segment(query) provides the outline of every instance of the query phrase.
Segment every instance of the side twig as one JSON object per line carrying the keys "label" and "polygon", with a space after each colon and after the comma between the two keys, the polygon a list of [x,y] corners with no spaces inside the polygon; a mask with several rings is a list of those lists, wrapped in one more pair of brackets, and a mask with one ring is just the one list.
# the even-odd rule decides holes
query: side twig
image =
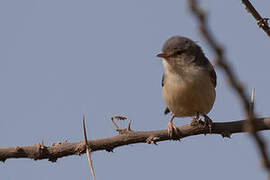
{"label": "side twig", "polygon": [[116,131],[120,134],[124,134],[128,133],[132,131],[131,128],[131,122],[133,121],[129,121],[128,126],[127,128],[121,129],[119,127],[114,120],[115,119],[123,121],[127,119],[127,117],[123,116],[116,115],[116,116],[111,117],[111,120],[114,126]]}
{"label": "side twig", "polygon": [[263,163],[264,166],[268,171],[270,174],[270,163],[269,158],[266,152],[266,147],[262,137],[257,133],[258,129],[258,122],[255,117],[256,117],[255,112],[250,113],[250,104],[249,99],[246,92],[243,88],[242,86],[237,79],[236,76],[224,55],[222,47],[219,45],[210,32],[207,25],[207,21],[205,12],[201,9],[198,6],[197,0],[189,0],[190,9],[197,19],[200,32],[204,38],[216,55],[216,61],[219,66],[223,69],[227,77],[227,79],[233,90],[235,90],[239,97],[241,101],[248,118],[247,125],[248,125],[248,129],[255,141],[258,147]]}

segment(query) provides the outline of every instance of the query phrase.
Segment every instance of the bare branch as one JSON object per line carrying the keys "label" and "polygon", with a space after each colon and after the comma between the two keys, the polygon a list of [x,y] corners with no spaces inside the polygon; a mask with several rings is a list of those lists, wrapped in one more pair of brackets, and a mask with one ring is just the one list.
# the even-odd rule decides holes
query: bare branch
{"label": "bare branch", "polygon": [[[80,142],[68,143],[69,142],[55,143],[49,146],[42,145],[42,149],[40,144],[35,145],[31,146],[18,146],[14,147],[0,148],[0,161],[4,161],[11,158],[28,158],[36,160],[47,159],[50,161],[55,162],[59,158],[72,155],[78,155],[82,154],[86,152],[85,144],[84,140]],[[170,137],[168,136],[167,129],[162,130],[146,131],[129,131],[125,133],[110,137],[102,139],[90,140],[87,141],[92,152],[96,151],[105,150],[111,152],[114,148],[126,145],[138,143],[146,143],[155,144],[161,141],[170,140]],[[218,134],[223,137],[227,137],[232,134],[237,133],[242,133],[247,131],[244,126],[248,120],[240,120],[242,121],[225,122],[221,122],[213,123],[212,134]],[[196,126],[185,125],[183,126],[179,126],[176,136],[182,139],[189,136],[206,134],[204,133],[209,132],[209,128],[204,126],[203,124],[199,124]],[[270,117],[265,118],[260,118],[256,119],[257,130],[270,130]]]}
{"label": "bare branch", "polygon": [[249,0],[242,0],[242,3],[246,6],[246,10],[250,13],[251,13],[253,17],[254,17],[257,22],[258,26],[264,30],[266,34],[270,37],[270,28],[268,22],[269,18],[262,18],[261,16],[251,3]]}
{"label": "bare branch", "polygon": [[266,152],[266,147],[264,143],[263,138],[257,133],[258,129],[258,125],[256,120],[255,122],[256,116],[254,111],[250,111],[250,108],[249,99],[246,92],[243,88],[239,81],[237,80],[236,76],[223,53],[223,49],[215,39],[208,29],[206,16],[204,11],[198,7],[198,5],[197,0],[189,0],[190,9],[197,19],[200,32],[204,38],[216,55],[216,61],[219,66],[223,69],[227,77],[227,79],[233,90],[235,90],[241,100],[248,119],[247,123],[249,131],[254,139],[257,145],[259,150],[265,167],[268,171],[270,174],[270,165],[269,158]]}

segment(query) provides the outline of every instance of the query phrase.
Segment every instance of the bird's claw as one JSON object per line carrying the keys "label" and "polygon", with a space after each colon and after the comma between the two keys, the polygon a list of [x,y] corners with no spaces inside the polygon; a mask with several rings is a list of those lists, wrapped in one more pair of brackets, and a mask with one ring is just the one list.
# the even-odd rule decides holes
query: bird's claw
{"label": "bird's claw", "polygon": [[196,126],[200,124],[202,122],[200,118],[198,117],[194,117],[196,118],[191,119],[190,124],[189,122],[190,126]]}
{"label": "bird's claw", "polygon": [[170,121],[168,124],[168,132],[169,138],[175,140],[179,140],[179,138],[177,136],[178,131],[179,131],[177,127]]}

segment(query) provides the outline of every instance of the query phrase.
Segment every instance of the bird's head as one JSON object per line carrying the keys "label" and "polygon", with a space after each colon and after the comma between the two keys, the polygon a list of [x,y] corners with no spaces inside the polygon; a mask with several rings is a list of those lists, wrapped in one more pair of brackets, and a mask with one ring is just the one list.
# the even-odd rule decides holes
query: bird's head
{"label": "bird's head", "polygon": [[190,39],[185,37],[177,36],[173,36],[165,42],[162,49],[162,53],[158,54],[157,57],[163,58],[170,66],[175,67],[184,66],[191,63],[198,54],[202,53],[202,51],[200,47],[194,42]]}

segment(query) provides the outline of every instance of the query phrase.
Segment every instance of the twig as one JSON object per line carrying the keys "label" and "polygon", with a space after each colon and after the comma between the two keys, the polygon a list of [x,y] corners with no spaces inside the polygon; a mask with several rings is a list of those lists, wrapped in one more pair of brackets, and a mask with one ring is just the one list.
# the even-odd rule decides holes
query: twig
{"label": "twig", "polygon": [[121,121],[126,120],[127,120],[127,118],[123,116],[115,116],[111,117],[111,120],[114,126],[115,126],[115,130],[120,134],[126,134],[132,131],[131,128],[131,122],[132,122],[131,120],[129,121],[128,126],[127,128],[121,129],[119,127],[114,120],[114,119],[123,120]]}
{"label": "twig", "polygon": [[250,112],[250,106],[247,94],[244,90],[242,86],[237,79],[235,74],[232,70],[232,68],[228,63],[228,62],[223,53],[223,48],[219,45],[210,32],[207,26],[207,22],[206,16],[204,11],[198,7],[198,5],[197,0],[189,0],[190,9],[191,11],[195,16],[198,20],[198,24],[200,32],[201,33],[203,37],[210,46],[216,55],[216,61],[219,66],[223,69],[231,86],[233,90],[235,90],[239,97],[241,101],[248,118],[247,124],[249,125],[249,131],[257,144],[265,167],[268,171],[270,174],[270,165],[269,158],[266,152],[266,148],[263,140],[261,136],[257,133],[258,129],[258,123],[255,117],[256,117],[255,113],[254,111]]}
{"label": "twig", "polygon": [[82,120],[83,126],[84,142],[85,144],[87,156],[88,157],[88,161],[91,173],[94,180],[96,180],[95,174],[94,172],[93,165],[90,152],[91,152],[91,150],[88,143],[86,131],[85,124],[85,115],[83,115],[83,122]]}
{"label": "twig", "polygon": [[251,3],[249,0],[242,0],[242,2],[246,7],[247,11],[252,14],[252,15],[255,19],[257,22],[258,26],[264,30],[266,34],[270,37],[270,28],[268,22],[269,18],[262,18],[261,16]]}
{"label": "twig", "polygon": [[[86,147],[84,141],[80,142],[76,142],[72,143],[68,142],[64,142],[54,143],[50,146],[43,146],[43,148],[39,148],[40,144],[35,145],[31,146],[19,146],[3,148],[0,148],[0,161],[4,162],[6,159],[15,158],[28,158],[36,160],[47,159],[52,162],[54,162],[59,158],[72,155],[78,155],[82,154],[86,152]],[[170,140],[170,137],[168,136],[167,129],[162,130],[146,131],[131,131],[127,133],[102,139],[88,140],[88,144],[91,148],[91,152],[104,150],[111,152],[114,148],[126,145],[138,143],[149,143],[154,144],[158,142],[163,141]],[[244,126],[248,120],[240,120],[242,121],[223,122],[219,122],[213,123],[212,134],[217,134],[222,136],[230,134],[247,132]],[[196,135],[203,135],[210,129],[199,123],[199,126],[194,126],[186,125],[177,127],[179,131],[176,137],[183,138]],[[256,119],[257,125],[257,130],[270,130],[270,117],[265,118],[260,118]]]}
{"label": "twig", "polygon": [[114,126],[115,126],[115,130],[118,131],[120,130],[119,126],[115,123],[114,118],[115,117],[111,117],[111,120]]}
{"label": "twig", "polygon": [[117,115],[116,114],[113,118],[120,120],[126,120],[127,118],[128,117]]}

